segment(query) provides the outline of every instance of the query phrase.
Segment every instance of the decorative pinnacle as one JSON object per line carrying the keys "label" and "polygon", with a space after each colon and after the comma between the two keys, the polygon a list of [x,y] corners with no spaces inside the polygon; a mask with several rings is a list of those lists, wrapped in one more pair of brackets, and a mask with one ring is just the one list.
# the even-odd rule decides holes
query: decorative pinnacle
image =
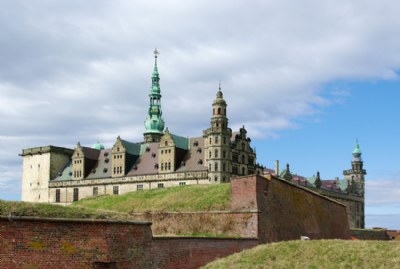
{"label": "decorative pinnacle", "polygon": [[160,54],[158,50],[157,49],[156,47],[154,51],[155,52],[153,52],[155,56],[156,61],[159,54]]}

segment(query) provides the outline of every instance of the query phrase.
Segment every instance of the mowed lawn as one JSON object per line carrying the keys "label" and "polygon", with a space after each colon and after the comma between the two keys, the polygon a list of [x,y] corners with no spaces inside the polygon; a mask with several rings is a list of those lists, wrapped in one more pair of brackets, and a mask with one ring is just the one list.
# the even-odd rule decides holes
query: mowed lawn
{"label": "mowed lawn", "polygon": [[261,245],[256,247],[215,261],[202,268],[206,269],[229,268],[252,268],[266,268],[270,269],[277,268],[304,269],[315,269],[319,268],[324,269],[342,269],[346,268],[375,269],[379,268],[396,269],[400,268],[400,241],[365,241],[357,240],[353,241],[349,240],[308,240],[306,241],[290,241]]}
{"label": "mowed lawn", "polygon": [[109,210],[127,213],[136,212],[145,212],[149,211],[156,212],[177,212],[203,211],[222,210],[229,210],[230,204],[231,184],[216,184],[214,185],[191,185],[148,190],[131,192],[123,195],[110,195],[83,199],[72,204],[75,206],[97,209]]}

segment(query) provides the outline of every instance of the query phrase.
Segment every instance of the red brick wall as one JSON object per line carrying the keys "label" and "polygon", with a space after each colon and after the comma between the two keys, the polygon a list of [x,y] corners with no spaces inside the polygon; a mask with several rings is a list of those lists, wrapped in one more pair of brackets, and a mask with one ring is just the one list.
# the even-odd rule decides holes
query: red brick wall
{"label": "red brick wall", "polygon": [[345,206],[299,186],[273,177],[269,179],[259,176],[237,178],[231,181],[232,187],[232,209],[238,210],[242,207],[246,209],[255,209],[259,210],[258,233],[261,242],[269,242],[298,239],[302,236],[307,236],[312,239],[331,238],[337,238],[346,239],[350,238],[346,210]]}
{"label": "red brick wall", "polygon": [[218,258],[227,256],[245,249],[254,247],[260,243],[255,239],[235,239],[213,238],[159,238],[161,237],[153,239],[151,251],[155,257],[154,264],[155,268],[177,269],[178,268],[198,268]]}
{"label": "red brick wall", "polygon": [[15,217],[10,219],[3,217],[0,220],[0,267],[9,269],[18,268],[30,269],[53,268],[116,268],[120,269],[137,268],[197,268],[218,257],[226,256],[258,244],[258,239],[230,239],[208,238],[152,238],[150,223],[107,221],[87,220],[41,219]]}
{"label": "red brick wall", "polygon": [[0,218],[0,227],[1,246],[0,251],[0,268],[81,268],[96,268],[93,263],[98,262],[98,266],[109,263],[118,262],[118,268],[131,268],[137,266],[136,268],[143,268],[147,261],[142,257],[146,255],[146,247],[151,241],[151,235],[150,223],[126,222],[112,222],[89,220],[70,220],[19,218],[8,219]]}

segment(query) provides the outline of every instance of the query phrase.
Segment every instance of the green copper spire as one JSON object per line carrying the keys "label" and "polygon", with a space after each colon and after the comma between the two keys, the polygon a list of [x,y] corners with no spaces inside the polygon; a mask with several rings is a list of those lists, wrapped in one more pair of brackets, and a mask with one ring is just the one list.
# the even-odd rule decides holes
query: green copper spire
{"label": "green copper spire", "polygon": [[163,134],[164,126],[164,121],[162,117],[161,102],[161,98],[159,80],[160,80],[158,70],[157,64],[157,60],[159,53],[156,48],[154,52],[155,61],[154,68],[152,76],[152,84],[149,96],[150,103],[149,106],[148,114],[147,118],[145,122],[145,130],[146,128],[145,136],[148,134]]}
{"label": "green copper spire", "polygon": [[352,153],[354,157],[360,157],[361,155],[361,151],[360,146],[358,142],[358,139],[356,142],[356,145]]}

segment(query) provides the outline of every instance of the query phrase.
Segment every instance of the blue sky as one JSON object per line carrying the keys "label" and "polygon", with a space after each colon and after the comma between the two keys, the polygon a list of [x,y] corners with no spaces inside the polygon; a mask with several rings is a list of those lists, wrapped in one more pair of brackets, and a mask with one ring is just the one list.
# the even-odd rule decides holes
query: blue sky
{"label": "blue sky", "polygon": [[20,200],[21,159],[17,156],[23,148],[51,145],[73,148],[78,141],[89,146],[98,140],[110,148],[118,135],[130,141],[141,141],[153,62],[152,51],[156,45],[160,52],[159,62],[164,120],[170,131],[183,136],[199,136],[209,123],[212,103],[220,80],[228,108],[229,122],[234,132],[244,124],[257,149],[259,162],[271,168],[277,158],[283,164],[290,163],[292,171],[309,177],[319,170],[323,179],[332,179],[350,167],[351,155],[356,139],[360,142],[367,173],[366,193],[367,227],[377,226],[397,228],[400,221],[399,144],[399,116],[400,22],[400,2],[386,0],[380,1],[275,1],[203,1],[156,1],[98,0],[44,1],[5,1],[0,11],[1,36],[0,46],[0,199]]}

